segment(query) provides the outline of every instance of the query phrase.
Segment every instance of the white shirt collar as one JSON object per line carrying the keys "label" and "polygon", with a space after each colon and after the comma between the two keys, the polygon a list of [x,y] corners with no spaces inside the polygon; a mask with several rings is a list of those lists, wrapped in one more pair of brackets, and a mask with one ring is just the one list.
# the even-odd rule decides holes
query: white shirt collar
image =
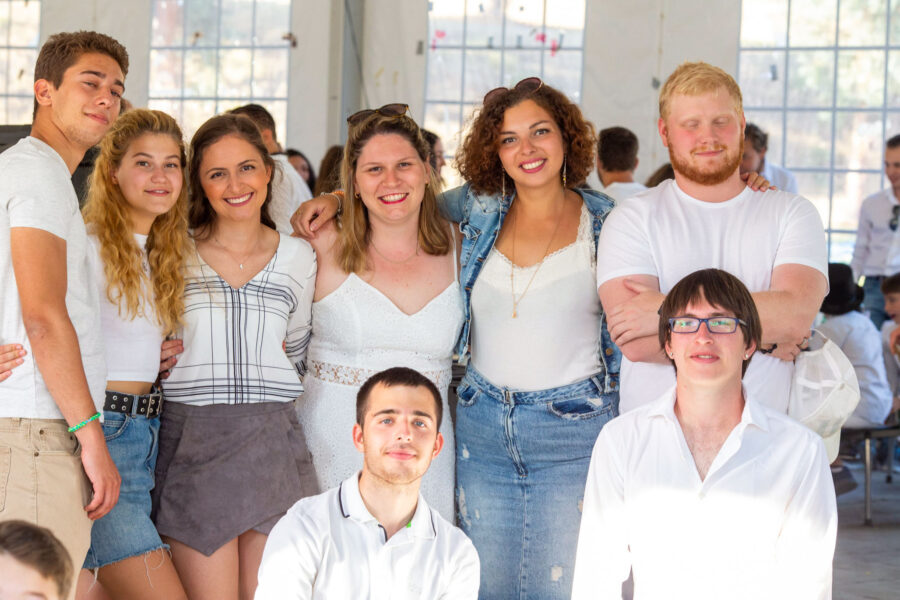
{"label": "white shirt collar", "polygon": [[[360,471],[341,482],[338,495],[339,509],[343,517],[355,520],[360,523],[374,523],[380,526],[375,517],[371,515],[362,498],[359,489],[359,481]],[[436,529],[430,509],[420,491],[418,498],[415,513],[407,526],[398,533],[405,531],[412,537],[427,539],[432,539],[436,537]]]}
{"label": "white shirt collar", "polygon": [[[753,425],[765,431],[770,431],[768,418],[760,408],[754,396],[748,392],[746,387],[742,385],[742,391],[745,402],[738,428],[742,432],[748,425]],[[676,391],[677,387],[673,386],[648,406],[648,416],[661,416],[673,423],[678,423],[674,410]]]}

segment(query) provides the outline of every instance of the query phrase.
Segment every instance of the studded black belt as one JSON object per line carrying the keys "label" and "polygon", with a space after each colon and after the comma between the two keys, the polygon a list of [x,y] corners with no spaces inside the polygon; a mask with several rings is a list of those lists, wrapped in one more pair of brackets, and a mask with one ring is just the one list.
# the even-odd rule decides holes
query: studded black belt
{"label": "studded black belt", "polygon": [[140,416],[144,416],[148,418],[156,418],[161,412],[163,401],[163,396],[161,392],[155,389],[151,393],[142,395],[130,394],[114,391],[107,390],[105,399],[104,410],[107,411],[127,414],[134,417]]}

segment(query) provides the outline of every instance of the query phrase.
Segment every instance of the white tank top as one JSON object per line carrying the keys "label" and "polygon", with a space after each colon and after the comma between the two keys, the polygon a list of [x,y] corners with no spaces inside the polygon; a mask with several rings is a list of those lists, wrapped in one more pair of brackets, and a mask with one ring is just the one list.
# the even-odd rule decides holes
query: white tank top
{"label": "white tank top", "polygon": [[475,368],[495,385],[520,390],[542,390],[570,384],[595,374],[602,368],[598,359],[600,305],[597,293],[594,250],[590,214],[583,205],[576,239],[573,243],[547,256],[525,295],[517,303],[517,318],[512,318],[513,310],[510,270],[514,269],[515,295],[519,299],[538,266],[516,267],[494,247],[490,253],[474,285],[472,293],[472,362]]}
{"label": "white tank top", "polygon": [[[89,256],[90,265],[99,289],[101,313],[101,322],[107,367],[107,381],[128,381],[151,382],[155,381],[159,370],[160,354],[160,347],[164,338],[161,327],[157,322],[155,312],[152,306],[145,306],[143,312],[130,320],[124,313],[119,315],[119,306],[111,303],[107,295],[107,283],[100,254],[100,243],[94,235],[89,235],[91,249]],[[144,250],[144,269],[149,271],[146,255],[146,235],[134,234],[136,243]]]}

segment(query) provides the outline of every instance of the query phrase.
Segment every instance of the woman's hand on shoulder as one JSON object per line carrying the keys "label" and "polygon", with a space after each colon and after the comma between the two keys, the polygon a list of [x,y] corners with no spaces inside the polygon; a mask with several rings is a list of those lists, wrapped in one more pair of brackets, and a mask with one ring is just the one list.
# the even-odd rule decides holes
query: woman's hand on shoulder
{"label": "woman's hand on shoulder", "polygon": [[778,190],[775,186],[771,185],[769,181],[765,179],[762,174],[754,172],[742,173],[741,178],[753,191],[757,191]]}
{"label": "woman's hand on shoulder", "polygon": [[5,344],[0,346],[0,382],[10,377],[14,368],[20,365],[24,362],[23,357],[28,353],[21,344]]}
{"label": "woman's hand on shoulder", "polygon": [[338,211],[339,203],[338,197],[333,194],[322,194],[303,203],[294,213],[291,218],[291,224],[294,231],[293,235],[310,241],[315,239],[322,228],[333,220]]}

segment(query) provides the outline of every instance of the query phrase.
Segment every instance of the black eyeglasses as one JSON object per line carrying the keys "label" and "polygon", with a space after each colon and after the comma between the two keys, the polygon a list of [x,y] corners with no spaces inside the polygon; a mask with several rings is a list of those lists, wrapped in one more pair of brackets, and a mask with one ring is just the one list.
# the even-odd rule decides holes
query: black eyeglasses
{"label": "black eyeglasses", "polygon": [[347,119],[347,123],[351,125],[355,125],[361,122],[365,119],[374,114],[378,114],[390,118],[398,118],[403,117],[408,111],[409,105],[400,103],[391,103],[383,106],[377,109],[367,109],[361,110],[351,115]]}
{"label": "black eyeglasses", "polygon": [[730,334],[736,331],[738,324],[747,325],[744,321],[735,317],[723,317],[698,318],[694,317],[677,317],[668,319],[669,327],[673,333],[694,333],[698,331],[702,323],[706,323],[708,331],[715,334]]}
{"label": "black eyeglasses", "polygon": [[889,223],[889,228],[895,232],[898,228],[898,224],[900,224],[900,205],[894,205],[892,208],[892,217]]}
{"label": "black eyeglasses", "polygon": [[543,83],[539,77],[529,77],[518,82],[511,90],[505,87],[498,87],[488,92],[483,99],[483,105],[487,105],[492,101],[497,99],[505,93],[512,91],[519,91],[529,94],[533,93],[542,87]]}

